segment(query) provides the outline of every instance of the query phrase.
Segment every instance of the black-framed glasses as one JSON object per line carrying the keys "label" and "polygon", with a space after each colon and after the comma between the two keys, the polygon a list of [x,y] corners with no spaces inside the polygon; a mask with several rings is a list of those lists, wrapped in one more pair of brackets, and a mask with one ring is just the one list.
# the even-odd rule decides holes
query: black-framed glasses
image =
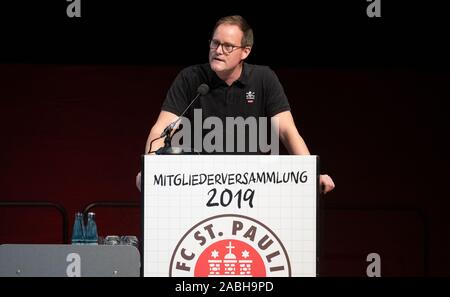
{"label": "black-framed glasses", "polygon": [[245,48],[245,46],[238,46],[228,43],[222,43],[217,40],[213,39],[209,41],[210,50],[211,49],[216,49],[220,46],[222,47],[222,51],[227,54],[228,54],[232,53],[235,49],[240,48]]}

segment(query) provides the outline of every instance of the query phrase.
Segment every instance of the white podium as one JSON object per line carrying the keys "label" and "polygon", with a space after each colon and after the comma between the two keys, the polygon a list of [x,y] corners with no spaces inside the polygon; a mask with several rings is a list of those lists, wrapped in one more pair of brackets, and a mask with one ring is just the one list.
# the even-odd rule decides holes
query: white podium
{"label": "white podium", "polygon": [[142,159],[142,200],[143,220],[142,263],[144,276],[205,277],[264,277],[317,276],[317,243],[318,178],[318,156],[231,155],[145,155]]}

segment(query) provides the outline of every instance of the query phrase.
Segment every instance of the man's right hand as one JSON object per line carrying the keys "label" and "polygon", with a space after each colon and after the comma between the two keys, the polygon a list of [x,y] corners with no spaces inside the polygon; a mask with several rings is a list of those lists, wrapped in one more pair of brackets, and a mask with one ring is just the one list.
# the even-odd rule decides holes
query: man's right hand
{"label": "man's right hand", "polygon": [[141,172],[139,172],[136,177],[136,185],[139,191],[141,191]]}

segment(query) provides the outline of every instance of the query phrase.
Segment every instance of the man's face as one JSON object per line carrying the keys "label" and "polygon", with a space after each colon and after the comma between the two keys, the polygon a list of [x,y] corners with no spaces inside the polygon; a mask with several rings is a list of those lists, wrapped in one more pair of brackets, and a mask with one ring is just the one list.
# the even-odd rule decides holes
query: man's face
{"label": "man's face", "polygon": [[[241,44],[243,33],[239,27],[235,25],[225,24],[221,24],[216,28],[211,41],[219,44],[218,48],[210,48],[209,57],[209,62],[212,70],[216,72],[221,72],[232,71],[241,61],[247,57],[250,52],[250,48],[241,48],[242,44]],[[225,48],[232,48],[232,52],[228,53]]]}

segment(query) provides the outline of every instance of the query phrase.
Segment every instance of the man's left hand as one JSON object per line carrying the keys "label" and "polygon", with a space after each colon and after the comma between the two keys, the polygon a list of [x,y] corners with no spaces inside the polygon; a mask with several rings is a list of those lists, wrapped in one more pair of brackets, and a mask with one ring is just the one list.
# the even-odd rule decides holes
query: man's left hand
{"label": "man's left hand", "polygon": [[325,175],[320,175],[320,186],[322,193],[326,194],[327,193],[331,191],[335,188],[335,185],[332,179],[329,175],[323,174]]}

